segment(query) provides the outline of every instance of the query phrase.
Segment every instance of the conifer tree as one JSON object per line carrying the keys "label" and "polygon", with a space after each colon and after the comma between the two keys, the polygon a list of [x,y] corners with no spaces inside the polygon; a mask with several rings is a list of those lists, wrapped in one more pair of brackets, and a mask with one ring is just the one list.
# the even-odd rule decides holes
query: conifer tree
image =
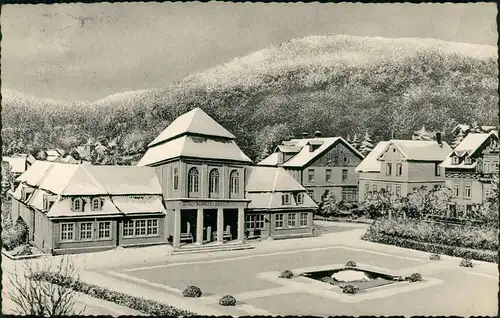
{"label": "conifer tree", "polygon": [[360,146],[360,142],[357,135],[358,134],[354,134],[353,138],[351,142],[352,146],[357,149],[359,150]]}
{"label": "conifer tree", "polygon": [[462,130],[460,129],[458,133],[455,137],[452,143],[452,148],[455,149],[461,142],[464,138],[464,134]]}
{"label": "conifer tree", "polygon": [[364,138],[365,139],[361,142],[360,149],[361,153],[365,156],[369,154],[373,149],[373,141],[370,136],[368,132],[366,132]]}

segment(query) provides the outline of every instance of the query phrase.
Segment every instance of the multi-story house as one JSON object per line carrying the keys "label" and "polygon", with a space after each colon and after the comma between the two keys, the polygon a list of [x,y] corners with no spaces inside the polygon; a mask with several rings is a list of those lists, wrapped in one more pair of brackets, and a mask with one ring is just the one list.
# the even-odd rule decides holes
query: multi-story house
{"label": "multi-story house", "polygon": [[21,185],[9,192],[13,199],[12,214],[14,219],[21,217],[27,224],[30,230],[30,240],[43,250],[57,254],[108,249],[117,246],[160,244],[171,241],[175,248],[180,247],[181,243],[194,243],[199,245],[209,242],[222,243],[233,240],[243,242],[246,237],[277,237],[310,236],[313,232],[312,215],[317,206],[308,195],[305,189],[282,168],[256,167],[237,145],[234,136],[200,109],[197,108],[177,118],[151,143],[137,166],[98,166],[49,162],[37,162],[18,178]]}
{"label": "multi-story house", "polygon": [[[379,143],[372,152],[356,169],[360,176],[360,193],[359,200],[362,201],[367,193],[383,189],[401,196],[405,196],[418,188],[425,187],[429,190],[440,187],[445,185],[445,179],[443,171],[440,164],[452,150],[450,146],[442,140],[438,132],[436,141],[406,140],[393,140]],[[375,163],[375,158],[378,163]]]}
{"label": "multi-story house", "polygon": [[355,167],[364,159],[363,155],[345,140],[341,137],[321,137],[321,134],[318,130],[313,138],[308,138],[305,132],[302,139],[292,139],[288,141],[284,141],[275,150],[275,152],[257,164],[261,166],[281,167],[290,173],[308,192],[315,202],[320,202],[329,194],[334,194],[338,201],[351,202],[356,202],[358,197],[358,178],[354,171]]}
{"label": "multi-story house", "polygon": [[496,130],[489,133],[469,133],[456,148],[449,155],[440,166],[445,169],[446,184],[448,188],[452,189],[454,197],[454,203],[450,208],[450,216],[454,217],[465,216],[471,209],[484,203],[492,186],[491,181],[492,174],[498,174],[499,157],[498,136]]}

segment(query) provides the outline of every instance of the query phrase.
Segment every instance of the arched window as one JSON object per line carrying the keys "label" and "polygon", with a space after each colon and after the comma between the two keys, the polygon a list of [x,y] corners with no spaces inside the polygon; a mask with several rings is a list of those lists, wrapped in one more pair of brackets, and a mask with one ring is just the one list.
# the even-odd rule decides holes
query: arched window
{"label": "arched window", "polygon": [[177,168],[174,168],[173,173],[173,188],[174,190],[178,190],[178,185],[179,181],[178,170]]}
{"label": "arched window", "polygon": [[101,209],[101,199],[97,198],[93,198],[92,201],[92,210],[96,211]]}
{"label": "arched window", "polygon": [[230,195],[235,195],[239,194],[239,174],[237,170],[233,170],[230,174]]}
{"label": "arched window", "polygon": [[212,194],[218,194],[219,192],[219,182],[220,178],[219,177],[219,173],[218,169],[212,169],[209,174],[209,193]]}
{"label": "arched window", "polygon": [[76,211],[83,211],[83,200],[80,198],[75,198],[73,201],[73,210]]}
{"label": "arched window", "polygon": [[190,169],[188,173],[188,191],[191,193],[198,193],[199,189],[199,172],[197,168],[194,167]]}
{"label": "arched window", "polygon": [[304,194],[302,193],[298,193],[297,196],[297,204],[303,204],[304,200]]}
{"label": "arched window", "polygon": [[282,205],[290,205],[290,197],[288,193],[286,193],[282,195]]}

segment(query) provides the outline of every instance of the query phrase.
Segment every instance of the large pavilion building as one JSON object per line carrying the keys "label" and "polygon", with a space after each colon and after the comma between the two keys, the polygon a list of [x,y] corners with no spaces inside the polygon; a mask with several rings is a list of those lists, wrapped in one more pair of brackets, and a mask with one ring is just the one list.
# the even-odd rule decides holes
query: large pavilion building
{"label": "large pavilion building", "polygon": [[177,249],[183,244],[201,245],[207,243],[221,244],[231,241],[244,242],[247,238],[258,237],[282,238],[313,235],[313,213],[317,207],[304,188],[281,167],[265,167],[255,166],[236,144],[234,136],[198,107],[178,117],[155,139],[149,144],[145,154],[136,166],[101,166],[79,165],[51,162],[38,162],[18,178],[19,186],[9,193],[13,199],[12,214],[14,218],[22,217],[30,229],[30,242],[45,251],[58,254],[100,250],[121,246],[158,244],[170,242]]}

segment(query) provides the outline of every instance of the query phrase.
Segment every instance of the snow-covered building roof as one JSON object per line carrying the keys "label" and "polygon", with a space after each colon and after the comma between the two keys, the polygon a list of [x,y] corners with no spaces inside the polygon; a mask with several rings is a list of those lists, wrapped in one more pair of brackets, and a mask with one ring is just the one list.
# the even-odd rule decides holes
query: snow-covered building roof
{"label": "snow-covered building roof", "polygon": [[460,143],[446,158],[441,164],[440,166],[446,168],[464,168],[468,169],[475,168],[477,164],[477,161],[472,161],[468,163],[464,160],[462,160],[458,163],[452,163],[453,157],[455,156],[462,157],[466,156],[470,157],[474,155],[479,148],[493,136],[498,142],[498,135],[497,131],[492,131],[488,133],[471,133],[466,136]]}
{"label": "snow-covered building roof", "polygon": [[[312,161],[317,158],[336,143],[342,143],[361,158],[365,157],[349,143],[341,137],[313,137],[315,138],[292,139],[288,141],[284,141],[281,146],[277,147],[277,151],[258,163],[259,166],[276,166],[278,163],[278,157],[277,153],[283,149],[287,151],[282,151],[283,153],[297,153],[281,165],[284,167],[295,168],[301,168],[308,164]],[[308,145],[317,146],[312,152]],[[300,148],[300,151],[295,151]]]}
{"label": "snow-covered building roof", "polygon": [[17,173],[15,174],[23,173],[25,172],[29,164],[28,159],[26,156],[16,156],[14,157],[2,157],[2,161],[8,163],[11,169],[12,173]]}
{"label": "snow-covered building roof", "polygon": [[[457,131],[468,132],[470,128],[470,125],[464,124],[459,124],[453,129],[452,133],[454,134],[459,132]],[[488,125],[484,125],[480,128],[485,132],[490,132],[494,130],[497,130],[497,127]]]}
{"label": "snow-covered building roof", "polygon": [[[296,208],[305,209],[313,209],[318,208],[316,204],[308,195],[305,188],[298,182],[286,171],[280,167],[269,167],[255,166],[249,168],[246,189],[246,198],[251,200],[248,207],[250,209],[292,209]],[[296,202],[296,198],[292,193],[301,193],[304,201],[300,204]],[[283,204],[282,197],[285,193],[290,194],[289,198],[290,204]]]}
{"label": "snow-covered building roof", "polygon": [[380,141],[374,148],[365,158],[355,169],[355,172],[359,173],[360,172],[380,172],[381,167],[381,163],[377,160],[379,156],[386,148],[389,143],[389,141]]}
{"label": "snow-covered building roof", "polygon": [[186,134],[190,134],[215,137],[218,137],[230,139],[235,139],[235,136],[228,131],[213,119],[200,108],[196,108],[178,117],[159,135],[147,146],[151,147],[160,143],[165,142],[176,137]]}
{"label": "snow-covered building roof", "polygon": [[379,155],[377,158],[379,159],[385,152],[390,145],[393,144],[398,148],[401,153],[407,160],[420,161],[443,161],[450,152],[452,152],[452,149],[446,142],[442,141],[442,146],[436,141],[408,140],[390,140],[389,142]]}
{"label": "snow-covered building roof", "polygon": [[234,136],[199,108],[197,108],[179,117],[170,124],[154,141],[149,144],[146,152],[137,165],[140,166],[146,166],[153,165],[179,157],[187,157],[207,159],[227,160],[248,163],[252,161],[243,153],[234,140]]}

